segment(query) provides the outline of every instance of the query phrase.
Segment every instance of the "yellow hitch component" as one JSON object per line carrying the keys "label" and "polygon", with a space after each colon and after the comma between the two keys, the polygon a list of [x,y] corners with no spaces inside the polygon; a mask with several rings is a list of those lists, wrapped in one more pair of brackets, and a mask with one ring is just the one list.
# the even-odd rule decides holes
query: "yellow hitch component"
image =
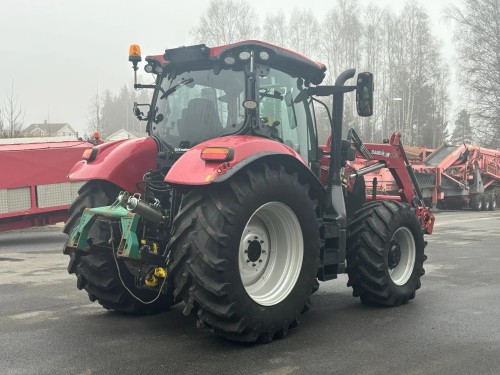
{"label": "yellow hitch component", "polygon": [[151,247],[153,252],[156,253],[158,253],[158,247],[157,243],[155,243],[153,242]]}
{"label": "yellow hitch component", "polygon": [[162,267],[158,267],[154,269],[153,273],[147,276],[144,281],[146,285],[150,287],[154,287],[157,286],[159,281],[158,278],[163,278],[164,280],[167,276],[167,270]]}
{"label": "yellow hitch component", "polygon": [[158,279],[154,276],[156,275],[148,275],[145,279],[145,284],[150,287],[154,287],[157,286],[158,282]]}
{"label": "yellow hitch component", "polygon": [[165,268],[161,267],[156,267],[154,271],[154,276],[156,276],[162,278],[166,278],[167,276],[167,272]]}

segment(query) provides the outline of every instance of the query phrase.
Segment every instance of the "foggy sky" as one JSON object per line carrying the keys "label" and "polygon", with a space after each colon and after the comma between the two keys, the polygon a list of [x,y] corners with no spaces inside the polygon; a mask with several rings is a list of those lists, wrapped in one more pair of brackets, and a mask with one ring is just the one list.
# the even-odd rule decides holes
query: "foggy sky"
{"label": "foggy sky", "polygon": [[[193,43],[190,31],[208,5],[208,0],[162,1],[102,0],[0,0],[0,104],[4,99],[14,81],[15,94],[25,111],[25,126],[49,119],[51,123],[68,122],[77,130],[82,131],[87,127],[89,103],[99,87],[100,92],[109,89],[116,93],[124,84],[132,85],[132,69],[128,59],[128,45],[140,44],[143,55],[163,53],[164,49]],[[251,4],[263,18],[267,12],[274,13],[296,7],[302,9],[311,8],[320,21],[335,2],[331,0],[310,0],[306,3],[298,0],[252,0]],[[442,10],[450,0],[416,0],[427,9],[433,21],[435,34],[443,40],[447,57],[452,60],[451,31],[442,16]],[[405,2],[401,0],[375,0],[375,4],[386,6],[397,11],[401,9]]]}

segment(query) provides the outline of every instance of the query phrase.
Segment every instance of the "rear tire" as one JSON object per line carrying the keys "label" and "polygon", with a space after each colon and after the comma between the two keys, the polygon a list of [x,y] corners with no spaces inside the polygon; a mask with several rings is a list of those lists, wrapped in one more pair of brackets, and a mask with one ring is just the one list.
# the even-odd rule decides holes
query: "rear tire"
{"label": "rear tire", "polygon": [[[77,276],[77,288],[86,290],[91,302],[98,301],[104,308],[130,314],[145,315],[164,311],[172,304],[172,297],[163,294],[156,302],[149,304],[144,304],[135,299],[125,288],[120,280],[112,250],[106,242],[110,237],[109,225],[95,223],[90,231],[90,235],[95,241],[88,254],[79,254],[65,244],[62,252],[70,257],[68,272]],[[102,181],[90,181],[80,189],[78,197],[69,209],[71,214],[64,228],[64,233],[69,234],[78,224],[85,208],[107,206],[114,202],[120,190],[117,186]],[[120,273],[124,283],[134,294],[146,302],[154,299],[158,291],[139,289],[135,286],[134,277],[123,260],[117,260],[120,269]]]}
{"label": "rear tire", "polygon": [[486,194],[482,194],[481,197],[483,204],[482,209],[480,210],[485,211],[489,211],[491,207],[491,202],[490,197]]}
{"label": "rear tire", "polygon": [[367,204],[357,212],[354,220],[349,227],[349,232],[347,255],[347,272],[349,277],[348,286],[352,286],[354,297],[360,297],[363,303],[390,306],[405,304],[415,297],[416,290],[420,288],[420,277],[424,274],[423,263],[426,258],[424,251],[425,244],[419,222],[413,210],[408,204],[389,201],[380,201]]}
{"label": "rear tire", "polygon": [[497,195],[495,193],[491,193],[486,196],[486,200],[487,199],[489,203],[488,210],[493,211],[495,211],[497,207],[498,201]]}
{"label": "rear tire", "polygon": [[299,182],[297,174],[290,174],[282,167],[271,167],[265,164],[260,164],[242,171],[226,184],[216,184],[190,191],[183,198],[181,208],[174,221],[174,233],[168,246],[172,253],[169,271],[174,278],[174,295],[183,299],[185,303],[184,315],[192,314],[197,317],[199,327],[208,326],[216,334],[235,341],[252,342],[267,342],[286,335],[288,331],[299,323],[301,314],[309,308],[311,294],[318,289],[317,273],[319,258],[319,233],[315,210],[316,204],[310,196],[308,186]]}
{"label": "rear tire", "polygon": [[479,211],[483,210],[483,205],[484,201],[481,194],[475,194],[470,198],[470,202],[469,205],[471,209],[475,211]]}

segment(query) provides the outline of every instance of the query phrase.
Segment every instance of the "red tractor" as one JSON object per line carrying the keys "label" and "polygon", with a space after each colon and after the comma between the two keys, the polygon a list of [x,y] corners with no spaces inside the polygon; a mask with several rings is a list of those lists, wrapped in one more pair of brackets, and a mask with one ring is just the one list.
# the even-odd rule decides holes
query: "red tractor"
{"label": "red tractor", "polygon": [[[142,314],[159,312],[178,302],[184,302],[184,314],[195,314],[199,326],[232,340],[249,342],[266,341],[285,336],[310,306],[310,297],[318,288],[318,280],[327,281],[347,271],[354,296],[359,296],[364,303],[391,306],[403,304],[414,298],[424,271],[424,233],[432,233],[433,216],[423,204],[420,192],[396,133],[388,144],[365,145],[351,132],[351,142],[342,139],[343,100],[347,92],[355,91],[358,114],[362,116],[372,115],[373,77],[371,73],[358,73],[355,87],[344,83],[355,76],[354,68],[343,72],[332,86],[321,86],[326,67],[291,51],[259,41],[246,41],[214,48],[198,45],[166,50],[163,55],[146,57],[145,71],[156,76],[151,85],[135,84],[135,89],[153,89],[152,104],[134,104],[134,113],[147,123],[148,137],[97,145],[70,173],[71,180],[87,180],[73,205],[64,231],[70,236],[63,252],[70,256],[68,271],[77,275],[77,288],[86,290],[91,301],[97,300],[105,309]],[[367,203],[363,175],[383,166],[389,168],[400,186],[399,202],[378,200],[376,195]],[[333,97],[332,144],[318,145],[313,101],[324,104],[318,97]],[[346,163],[357,155],[379,161],[366,169],[355,170]],[[135,72],[141,58],[138,46],[132,46],[130,56]]]}

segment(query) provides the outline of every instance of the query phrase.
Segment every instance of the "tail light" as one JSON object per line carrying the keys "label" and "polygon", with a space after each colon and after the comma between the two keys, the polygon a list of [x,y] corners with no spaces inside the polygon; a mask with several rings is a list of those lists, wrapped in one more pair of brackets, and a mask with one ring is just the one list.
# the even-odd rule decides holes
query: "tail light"
{"label": "tail light", "polygon": [[229,147],[205,147],[201,152],[201,159],[207,161],[229,161],[233,159],[234,155],[234,149]]}

